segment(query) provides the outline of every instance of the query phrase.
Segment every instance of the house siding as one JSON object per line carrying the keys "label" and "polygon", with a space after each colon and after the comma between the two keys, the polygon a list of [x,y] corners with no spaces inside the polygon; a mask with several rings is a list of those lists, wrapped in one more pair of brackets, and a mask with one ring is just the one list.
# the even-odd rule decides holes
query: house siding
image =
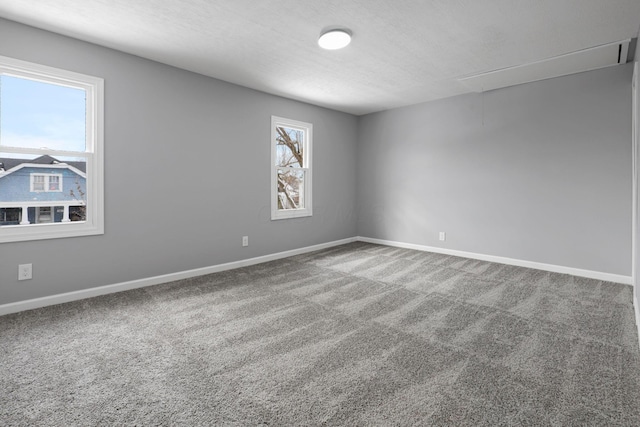
{"label": "house siding", "polygon": [[[0,178],[0,202],[43,202],[70,201],[79,200],[78,185],[84,194],[86,192],[86,179],[69,169],[52,168],[30,167],[25,167],[21,169]],[[56,192],[32,192],[30,178],[32,174],[57,174],[62,175],[61,186],[62,191]],[[76,197],[70,194],[72,189]]]}

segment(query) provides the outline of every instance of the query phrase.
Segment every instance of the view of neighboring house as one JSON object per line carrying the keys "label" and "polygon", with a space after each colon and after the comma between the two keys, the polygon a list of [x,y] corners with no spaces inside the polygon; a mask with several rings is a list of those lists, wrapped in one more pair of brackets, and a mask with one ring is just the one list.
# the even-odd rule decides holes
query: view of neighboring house
{"label": "view of neighboring house", "polygon": [[85,219],[84,195],[86,194],[86,163],[75,161],[60,161],[48,155],[44,155],[34,159],[14,158],[0,158],[0,226],[9,225],[21,225],[60,222],[81,221]]}

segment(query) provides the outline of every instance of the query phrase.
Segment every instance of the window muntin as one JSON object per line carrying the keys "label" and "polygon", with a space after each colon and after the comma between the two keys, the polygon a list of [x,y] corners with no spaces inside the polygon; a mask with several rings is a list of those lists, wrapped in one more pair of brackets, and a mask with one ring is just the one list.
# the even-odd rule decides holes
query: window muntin
{"label": "window muntin", "polygon": [[[0,162],[4,163],[0,169],[0,209],[11,216],[0,223],[0,242],[4,242],[78,236],[103,233],[103,79],[4,57],[0,57]],[[30,189],[35,195],[27,201],[25,195]],[[47,211],[52,222],[44,224],[38,218],[47,220]],[[23,180],[18,179],[19,174],[25,176]]]}
{"label": "window muntin", "polygon": [[271,143],[272,159],[271,178],[271,202],[272,220],[308,216],[312,216],[311,191],[311,158],[312,124],[273,116],[272,120]]}

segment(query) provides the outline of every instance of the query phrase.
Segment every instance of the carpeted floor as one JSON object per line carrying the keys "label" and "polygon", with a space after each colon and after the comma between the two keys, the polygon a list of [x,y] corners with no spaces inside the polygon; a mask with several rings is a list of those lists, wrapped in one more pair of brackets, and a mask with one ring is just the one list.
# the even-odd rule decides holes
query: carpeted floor
{"label": "carpeted floor", "polygon": [[0,317],[0,425],[86,426],[97,425],[450,425],[454,426],[551,425],[640,425],[640,354],[629,286],[461,258],[362,243],[354,243],[313,253],[222,273]]}

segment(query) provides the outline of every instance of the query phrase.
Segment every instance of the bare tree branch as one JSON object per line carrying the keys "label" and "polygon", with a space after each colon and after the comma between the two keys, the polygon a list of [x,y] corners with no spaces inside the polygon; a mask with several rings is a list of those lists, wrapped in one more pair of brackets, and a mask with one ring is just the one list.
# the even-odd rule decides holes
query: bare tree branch
{"label": "bare tree branch", "polygon": [[[289,189],[289,185],[282,179],[280,175],[278,175],[278,193],[284,193],[287,200],[295,210],[298,206],[290,194]],[[279,209],[285,209],[279,196],[278,198]]]}
{"label": "bare tree branch", "polygon": [[[300,142],[296,140],[296,142],[292,141],[288,133],[281,127],[276,128],[279,136],[277,139],[278,145],[283,145],[289,148],[292,154],[301,167],[303,166],[303,154],[300,148]],[[286,164],[289,165],[290,163]]]}

